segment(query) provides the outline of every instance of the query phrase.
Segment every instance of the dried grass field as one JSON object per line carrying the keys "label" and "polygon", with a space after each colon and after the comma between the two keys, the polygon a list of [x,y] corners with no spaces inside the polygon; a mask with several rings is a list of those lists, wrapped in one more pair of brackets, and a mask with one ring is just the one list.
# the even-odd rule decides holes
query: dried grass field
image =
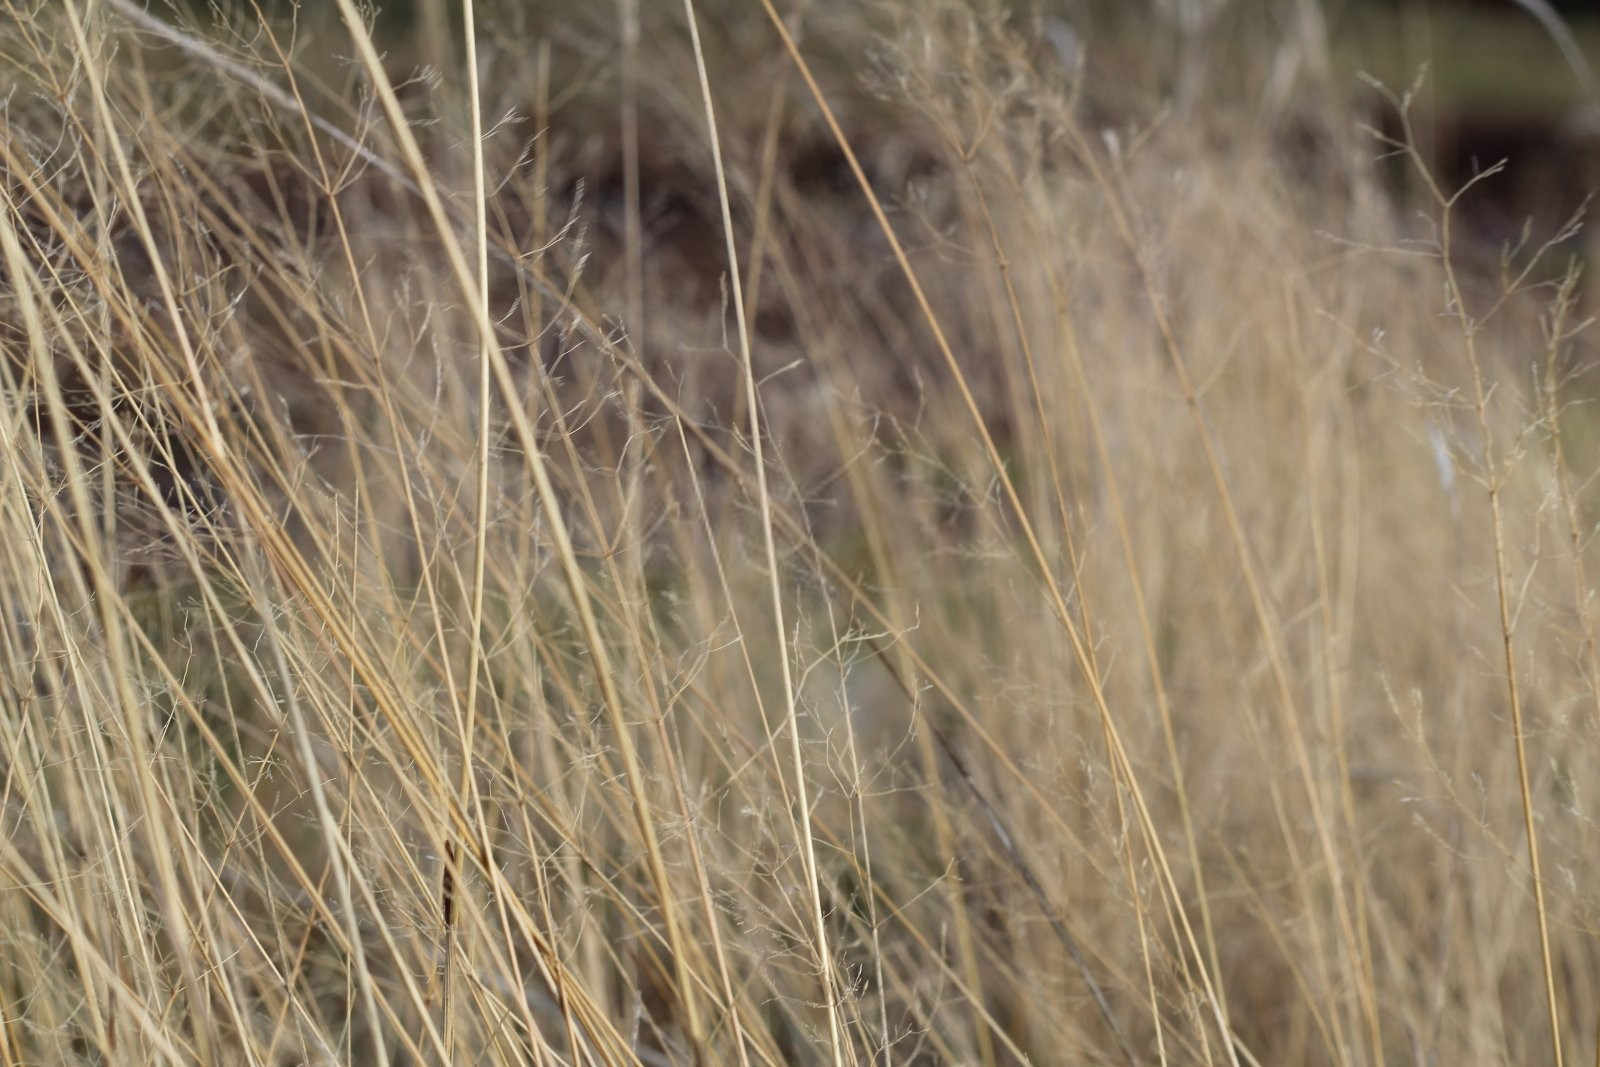
{"label": "dried grass field", "polygon": [[0,0],[0,1064],[1008,1065],[1593,1063],[1600,989],[1598,557],[1600,431],[1580,219],[1487,248],[1466,222],[1498,175],[1447,186],[1418,144],[1425,89],[1363,84],[1335,61],[1321,4],[1238,5],[1206,55],[1155,12],[982,0],[417,1],[380,18],[351,0],[286,5]]}

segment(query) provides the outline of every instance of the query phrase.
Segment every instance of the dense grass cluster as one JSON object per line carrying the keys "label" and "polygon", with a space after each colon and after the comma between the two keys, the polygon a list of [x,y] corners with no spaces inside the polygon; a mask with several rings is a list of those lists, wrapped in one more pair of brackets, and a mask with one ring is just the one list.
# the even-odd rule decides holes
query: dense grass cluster
{"label": "dense grass cluster", "polygon": [[0,1063],[1068,1064],[1525,1063],[1592,1059],[1600,981],[1600,836],[1588,804],[1600,765],[1600,679],[1593,577],[1600,443],[1573,230],[1486,255],[1459,236],[1475,190],[1439,189],[1410,135],[1416,101],[1336,74],[1313,3],[1207,71],[1178,35],[970,0],[715,3],[587,5],[421,3],[374,35],[355,3],[203,13],[119,0],[3,0],[0,43]]}

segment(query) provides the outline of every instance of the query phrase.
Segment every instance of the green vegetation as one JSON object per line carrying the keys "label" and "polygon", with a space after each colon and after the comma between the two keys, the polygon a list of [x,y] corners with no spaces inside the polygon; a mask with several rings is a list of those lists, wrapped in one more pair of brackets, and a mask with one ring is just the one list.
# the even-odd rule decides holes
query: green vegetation
{"label": "green vegetation", "polygon": [[1470,246],[1474,189],[1438,188],[1401,94],[1375,120],[1312,2],[1290,19],[1217,24],[1210,54],[1165,21],[1067,20],[983,0],[714,4],[675,4],[415,3],[376,31],[358,4],[144,8],[130,0],[0,2],[0,817],[0,1064],[1314,1064],[1591,1062],[1600,985],[1600,832],[1587,806],[1600,764],[1600,679],[1592,538],[1600,457],[1585,293],[1568,231],[1537,232],[1499,258]]}

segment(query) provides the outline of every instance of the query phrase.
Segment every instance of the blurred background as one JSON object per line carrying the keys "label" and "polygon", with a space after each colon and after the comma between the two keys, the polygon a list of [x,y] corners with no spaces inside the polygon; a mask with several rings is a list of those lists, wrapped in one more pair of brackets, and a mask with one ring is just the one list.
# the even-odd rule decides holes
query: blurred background
{"label": "blurred background", "polygon": [[[1506,242],[1555,231],[1581,208],[1600,180],[1600,102],[1591,66],[1600,54],[1600,11],[1580,0],[999,0],[987,4],[1047,45],[1067,70],[1084,75],[1085,94],[1102,105],[1106,122],[1144,122],[1154,113],[1233,112],[1241,99],[1257,101],[1256,121],[1278,130],[1291,147],[1308,135],[1307,116],[1326,114],[1330,96],[1362,107],[1382,136],[1396,136],[1394,109],[1372,82],[1398,95],[1413,92],[1413,134],[1443,187],[1456,188],[1497,163],[1505,169],[1462,206],[1461,223],[1492,259]],[[516,25],[527,41],[550,41],[557,67],[579,78],[614,74],[619,10],[637,6],[647,41],[682,36],[681,13],[675,2],[620,0],[613,3],[483,4],[483,20],[498,27]],[[390,0],[375,6],[374,22],[396,68],[444,62],[459,34],[459,4],[453,0]],[[753,58],[749,45],[768,46],[759,9],[737,0],[707,0],[699,4],[714,62]],[[295,15],[303,25],[333,30],[332,6],[289,0],[252,0],[274,19]],[[794,14],[826,21],[832,5],[794,4]],[[1387,175],[1401,195],[1412,178],[1407,167],[1395,164]],[[196,14],[220,10],[213,0],[174,0]],[[1593,258],[1584,239],[1565,242],[1573,254]],[[868,2],[861,8],[889,10],[894,5]]]}

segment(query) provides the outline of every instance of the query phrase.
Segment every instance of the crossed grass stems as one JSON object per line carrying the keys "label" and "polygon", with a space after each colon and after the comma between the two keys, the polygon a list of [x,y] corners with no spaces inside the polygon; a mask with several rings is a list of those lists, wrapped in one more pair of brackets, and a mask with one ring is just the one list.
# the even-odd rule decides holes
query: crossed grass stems
{"label": "crossed grass stems", "polygon": [[[145,30],[158,33],[203,63],[245,83],[305,125],[322,189],[331,194],[340,180],[316,147],[319,132],[380,173],[422,206],[478,341],[477,428],[472,468],[475,500],[470,575],[457,578],[467,602],[465,668],[456,678],[445,631],[445,593],[421,570],[450,717],[461,754],[477,751],[494,698],[483,696],[495,673],[488,660],[487,633],[491,493],[490,409],[497,393],[535,489],[539,515],[566,585],[565,604],[608,719],[662,927],[656,935],[669,962],[652,964],[670,976],[674,1012],[689,1056],[705,1057],[712,1038],[704,1003],[719,1004],[741,1062],[753,1055],[771,1062],[772,1048],[747,1030],[720,938],[715,896],[695,833],[684,834],[694,886],[712,944],[691,945],[681,928],[690,903],[677,894],[650,797],[622,672],[613,662],[594,599],[601,595],[567,531],[566,507],[545,467],[547,450],[526,409],[523,386],[501,350],[516,334],[489,316],[489,262],[513,270],[521,281],[560,309],[559,317],[630,376],[629,419],[637,427],[639,392],[672,416],[672,426],[686,455],[690,441],[757,503],[784,711],[779,724],[767,724],[767,742],[795,844],[800,850],[809,911],[807,947],[826,1019],[826,1056],[837,1064],[858,1058],[841,1013],[846,979],[839,973],[815,846],[847,847],[828,826],[817,823],[808,791],[789,622],[780,584],[778,537],[800,548],[883,637],[860,636],[915,709],[922,701],[919,685],[933,690],[1009,786],[1026,791],[1048,817],[1055,810],[955,686],[904,637],[912,611],[891,596],[880,597],[840,566],[810,534],[807,521],[777,500],[768,482],[758,393],[713,100],[697,33],[694,35],[700,89],[711,143],[744,386],[748,463],[681,409],[678,400],[634,354],[608,337],[534,261],[490,241],[480,108],[472,101],[472,218],[460,216],[440,196],[426,159],[360,16],[350,0],[338,0],[361,68],[376,92],[404,165],[397,166],[318,117],[298,97],[228,60],[195,36],[154,21],[122,0],[106,3]],[[627,1062],[637,1053],[586,990],[567,973],[538,915],[514,904],[518,894],[497,861],[495,836],[470,758],[452,782],[434,751],[437,741],[417,730],[364,625],[340,606],[242,467],[225,419],[204,388],[199,346],[186,330],[182,288],[170,274],[117,131],[104,74],[94,57],[90,28],[75,2],[65,6],[72,47],[82,59],[100,136],[90,138],[108,155],[99,181],[119,192],[156,272],[162,312],[184,365],[174,369],[159,355],[149,363],[180,422],[197,433],[196,447],[259,548],[237,561],[247,589],[300,598],[425,783],[399,787],[419,810],[428,810],[446,827],[437,918],[442,935],[440,974],[425,987],[402,975],[421,1028],[407,1027],[382,995],[364,958],[375,933],[393,958],[403,955],[388,926],[361,917],[382,912],[332,801],[313,772],[306,778],[322,840],[329,846],[325,876],[313,878],[296,860],[296,849],[280,836],[272,842],[277,854],[292,870],[303,904],[319,914],[339,950],[350,957],[365,1031],[379,1062],[390,1059],[389,1041],[398,1039],[410,1055],[452,1061],[468,1038],[460,1030],[459,1004],[473,997],[473,977],[461,971],[463,922],[492,944],[484,912],[458,908],[463,862],[486,882],[507,947],[518,938],[534,948],[533,965],[546,987],[555,991],[572,1056]],[[1084,405],[1097,460],[1132,589],[1176,797],[1191,891],[1173,873],[1161,833],[1101,679],[1088,600],[1061,579],[1037,524],[1059,522],[1074,573],[1080,563],[1071,538],[1073,510],[1054,450],[1045,450],[1054,498],[1043,515],[1025,503],[932,302],[789,28],[769,2],[768,16],[882,229],[1004,499],[1007,520],[1069,646],[1104,735],[1119,820],[1136,830],[1125,837],[1123,855],[1131,885],[1137,882],[1135,839],[1154,863],[1163,907],[1181,949],[1175,952],[1208,1026],[1197,1026],[1200,1046],[1234,1064],[1253,1059],[1231,1027],[1219,950],[1158,646],[1108,438],[1093,404]],[[1348,788],[1336,816],[1318,779],[1277,618],[1178,334],[1168,315],[1127,199],[1131,194],[1116,160],[1090,145],[1070,113],[1070,97],[1055,117],[1109,213],[1131,262],[1193,426],[1247,591],[1285,736],[1312,816],[1342,951],[1361,969],[1355,985],[1368,1054],[1374,1063],[1384,1061],[1372,948],[1361,879],[1341,875],[1348,863],[1338,843],[1339,820],[1354,826]],[[1498,612],[1553,1054],[1559,1063],[1562,1040],[1513,640],[1515,592],[1510,588],[1501,513],[1503,460],[1495,452],[1490,392],[1477,348],[1482,322],[1499,309],[1474,317],[1454,267],[1452,221],[1461,194],[1445,195],[1430,179],[1408,133],[1398,144],[1426,182],[1441,228],[1436,249],[1473,386],[1471,404],[1481,434],[1483,471],[1492,520]],[[187,521],[168,502],[125,417],[116,414],[109,384],[80,349],[70,354],[115,439],[104,444],[130,457],[129,468],[192,576],[214,631],[230,643],[250,688],[265,705],[283,703],[296,757],[309,769],[319,766],[319,739],[293,685],[277,697],[268,672],[287,682],[295,672],[288,653],[288,638],[269,602],[260,610],[254,649],[232,620],[240,606],[227,601]],[[135,619],[105,560],[104,532],[95,522],[91,472],[62,449],[73,520],[59,527],[88,573],[72,571],[70,600],[96,610],[110,656],[109,680],[128,723],[138,724],[142,701],[132,686],[132,656],[144,654],[164,680],[265,834],[274,835],[270,814],[254,798],[260,783],[247,777]],[[932,715],[916,721],[924,766],[936,777],[940,756],[981,813],[989,836],[1069,954],[1113,1044],[1128,1062],[1138,1062],[1097,975],[1019,845],[1007,813],[971,771],[962,746]],[[0,236],[49,425],[58,442],[74,437],[47,339],[67,333],[33,286],[39,274],[16,224],[23,203],[49,203],[42,187],[27,188],[28,170],[13,153],[6,169],[25,184],[22,194],[10,193],[11,217]],[[1014,281],[979,169],[981,140],[964,137],[957,126],[942,129],[951,158],[960,162],[1002,276],[1015,342],[1024,359],[1041,440],[1052,439],[1021,297]],[[953,965],[932,954],[972,1015],[973,1043],[982,1062],[996,1062],[1000,1052],[1027,1059],[985,1003],[968,910],[951,888]],[[158,896],[194,1018],[207,1019],[213,1010],[189,944],[189,920],[179,910],[190,860],[154,831],[144,857],[157,871]],[[97,975],[107,992],[119,991],[114,969],[61,904],[40,892],[31,898],[68,934],[83,975]],[[658,757],[664,760],[678,816],[687,827],[696,821],[678,746],[659,711],[654,716]],[[1544,410],[1559,450],[1555,355],[1573,325],[1567,319],[1575,287],[1570,283],[1557,294]],[[1581,510],[1559,451],[1554,457],[1572,544],[1578,590],[1587,589],[1582,570]],[[636,662],[648,662],[651,625],[624,596],[606,604],[607,617],[622,616]],[[143,1026],[143,1037],[175,1061],[186,1051],[162,1035],[154,1016],[123,992]],[[895,913],[897,904],[862,871],[874,943],[882,914]],[[153,812],[170,804],[158,779],[135,773],[141,804]],[[1143,898],[1132,892],[1147,984],[1156,1003]],[[896,571],[870,514],[864,517],[877,575]],[[940,805],[930,805],[941,855],[955,856],[953,832]],[[1066,350],[1071,380],[1086,394],[1089,377],[1070,330]],[[612,589],[628,589],[621,553],[607,553],[604,562]],[[524,1001],[522,1026],[537,1058],[542,1025]],[[142,726],[126,730],[139,767],[151,760]],[[213,1053],[204,1027],[196,1027],[194,1053],[203,1062]],[[693,484],[710,545],[717,544],[698,481]],[[1156,1047],[1165,1059],[1170,1038],[1154,1008]],[[406,502],[418,543],[425,541],[415,500]],[[1592,667],[1593,628],[1579,593],[1585,636]],[[51,228],[70,244],[73,228],[65,219],[51,219]],[[512,974],[523,966],[513,950],[496,964]],[[595,530],[603,527],[592,496],[582,500]],[[13,847],[7,859],[15,871],[33,869]],[[359,276],[348,235],[342,238],[348,269]],[[465,41],[475,42],[470,2],[465,7]],[[468,85],[477,86],[475,53],[467,53]],[[1506,289],[1516,291],[1531,277],[1532,264]],[[571,454],[574,436],[563,432],[555,444]],[[786,734],[790,767],[775,762]],[[715,570],[725,591],[729,575],[719,558]],[[1403,120],[1409,115],[1409,97],[1394,101]],[[115,299],[107,302],[110,315],[129,316]],[[1052,274],[1046,288],[1057,295],[1065,284]],[[866,835],[864,808],[850,824]],[[888,1040],[880,979],[880,1029]],[[685,3],[686,24],[694,31],[693,4]],[[331,904],[322,888],[326,877],[335,885]],[[131,335],[147,337],[133,320],[125,323]],[[518,783],[530,796],[541,792],[531,781]],[[93,262],[92,252],[74,249],[80,262]],[[187,371],[189,389],[171,375]],[[671,703],[652,693],[650,707]],[[105,1019],[95,1020],[102,1035],[110,1032]],[[279,52],[292,83],[293,65]]]}

